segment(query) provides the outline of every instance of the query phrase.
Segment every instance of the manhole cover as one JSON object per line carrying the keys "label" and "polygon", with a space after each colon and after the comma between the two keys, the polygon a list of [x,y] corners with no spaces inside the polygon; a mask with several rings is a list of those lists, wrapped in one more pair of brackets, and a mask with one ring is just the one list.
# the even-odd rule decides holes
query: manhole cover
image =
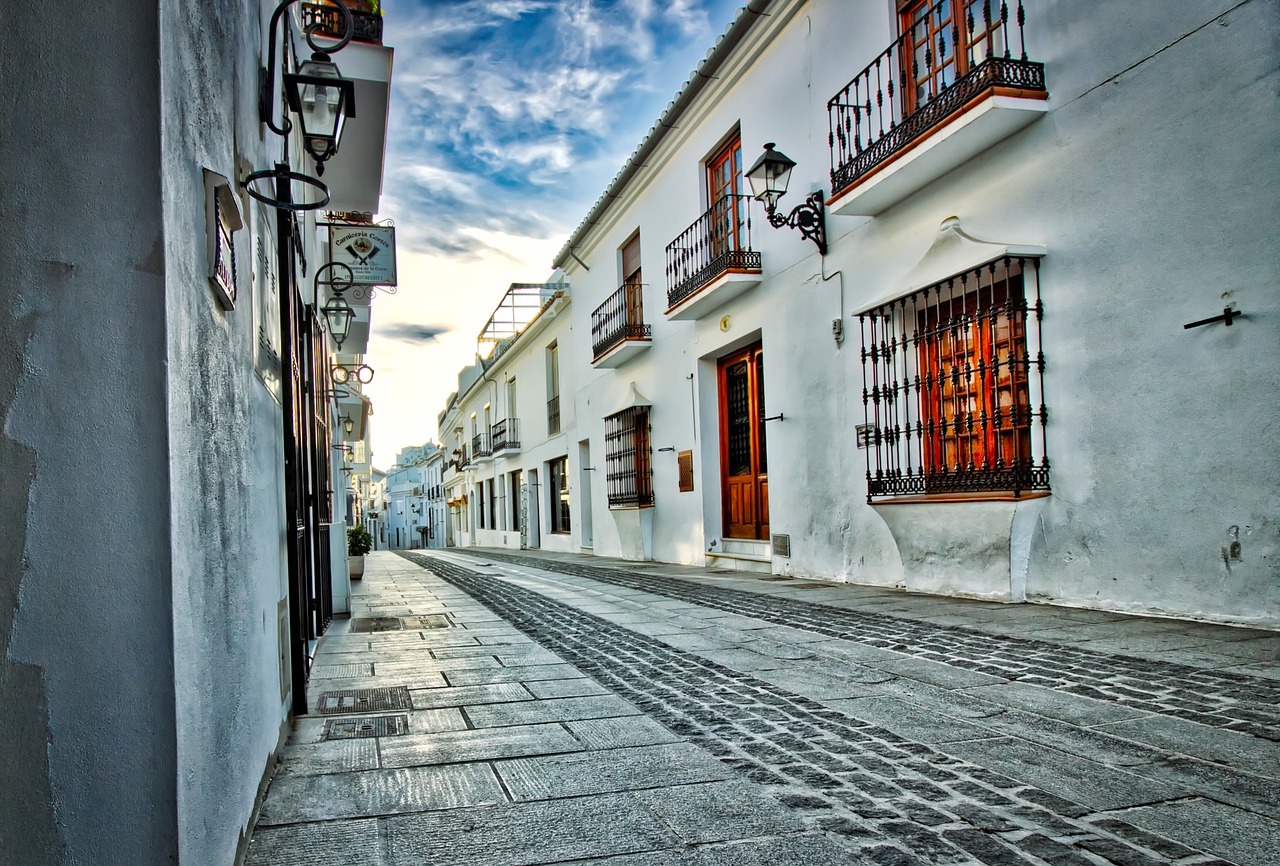
{"label": "manhole cover", "polygon": [[311,668],[311,679],[342,678],[373,676],[373,663],[353,663],[351,664],[327,665],[316,665]]}
{"label": "manhole cover", "polygon": [[365,618],[352,618],[350,625],[350,633],[367,633],[400,630],[404,627],[398,617],[367,617]]}
{"label": "manhole cover", "polygon": [[317,712],[324,715],[358,713],[377,711],[412,709],[412,702],[407,687],[390,687],[374,689],[356,689],[325,692],[320,695],[317,704]]}
{"label": "manhole cover", "polygon": [[429,615],[409,616],[400,618],[405,629],[425,629],[448,628],[454,625],[446,614],[433,614]]}
{"label": "manhole cover", "polygon": [[408,715],[403,715],[365,717],[350,719],[332,719],[326,722],[323,739],[328,740],[396,736],[408,734]]}

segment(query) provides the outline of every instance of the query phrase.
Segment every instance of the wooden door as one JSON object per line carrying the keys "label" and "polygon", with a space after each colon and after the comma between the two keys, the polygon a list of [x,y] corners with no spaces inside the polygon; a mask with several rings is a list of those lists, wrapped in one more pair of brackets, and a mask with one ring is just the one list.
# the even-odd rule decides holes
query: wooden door
{"label": "wooden door", "polygon": [[764,375],[762,346],[756,345],[727,356],[719,361],[719,386],[722,484],[724,531],[726,538],[767,539],[769,534],[768,488],[765,432]]}

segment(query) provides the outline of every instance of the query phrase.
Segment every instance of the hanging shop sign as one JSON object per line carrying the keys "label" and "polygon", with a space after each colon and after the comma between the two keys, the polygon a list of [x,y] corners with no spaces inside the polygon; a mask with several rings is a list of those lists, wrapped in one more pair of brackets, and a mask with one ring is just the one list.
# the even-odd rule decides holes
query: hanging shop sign
{"label": "hanging shop sign", "polygon": [[329,261],[343,264],[351,269],[353,284],[361,286],[397,286],[395,234],[395,227],[371,225],[348,225],[331,223],[327,225],[329,233]]}

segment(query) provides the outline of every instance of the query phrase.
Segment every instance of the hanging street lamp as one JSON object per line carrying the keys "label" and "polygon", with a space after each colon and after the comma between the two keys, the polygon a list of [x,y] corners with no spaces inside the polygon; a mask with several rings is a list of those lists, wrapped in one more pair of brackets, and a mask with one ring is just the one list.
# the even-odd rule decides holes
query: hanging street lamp
{"label": "hanging street lamp", "polygon": [[298,116],[303,138],[304,148],[316,162],[316,174],[323,175],[323,163],[337,153],[345,119],[355,116],[354,81],[343,78],[337,66],[326,52],[315,51],[310,59],[301,63],[297,71],[283,75],[287,104]]}
{"label": "hanging street lamp", "polygon": [[824,207],[822,191],[815,191],[785,217],[776,212],[778,200],[786,193],[791,173],[796,163],[784,154],[776,150],[773,142],[764,144],[764,152],[746,173],[754,197],[764,204],[769,223],[776,228],[788,227],[799,230],[804,238],[811,240],[816,244],[821,255],[825,256],[827,251],[824,222]]}
{"label": "hanging street lamp", "polygon": [[348,336],[351,322],[355,315],[354,311],[347,301],[340,295],[337,295],[319,309],[328,324],[328,331],[339,349]]}

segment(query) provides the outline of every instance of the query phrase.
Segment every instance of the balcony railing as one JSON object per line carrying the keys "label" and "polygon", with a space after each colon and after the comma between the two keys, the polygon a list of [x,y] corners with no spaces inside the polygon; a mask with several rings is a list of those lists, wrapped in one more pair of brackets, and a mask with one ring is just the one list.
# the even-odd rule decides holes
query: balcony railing
{"label": "balcony railing", "polygon": [[[837,195],[981,96],[997,89],[1043,94],[1046,88],[1044,65],[1027,59],[1024,30],[1025,16],[1023,0],[937,0],[920,12],[906,31],[828,102],[833,196]],[[1020,54],[1014,57],[1014,42]],[[1015,19],[1010,21],[1010,5]]]}
{"label": "balcony railing", "polygon": [[[336,6],[320,3],[302,3],[301,8],[302,24],[304,32],[312,25],[316,25],[316,35],[340,40],[343,34],[342,14]],[[353,0],[346,0],[346,4],[351,11],[355,28],[354,40],[382,45],[383,20],[380,13],[372,11],[371,5]]]}
{"label": "balcony railing", "polygon": [[761,254],[751,249],[749,195],[729,194],[716,201],[710,208],[666,247],[667,296],[669,307],[673,307],[724,273],[731,271],[758,271],[761,267]]}
{"label": "balcony railing", "polygon": [[491,456],[492,452],[485,432],[477,432],[472,439],[472,454],[474,458],[478,458]]}
{"label": "balcony railing", "polygon": [[651,326],[643,322],[643,316],[640,286],[624,284],[592,313],[592,339],[594,358],[598,359],[611,349],[627,340],[651,338]]}
{"label": "balcony railing", "polygon": [[493,453],[497,453],[507,450],[516,450],[520,449],[519,424],[516,418],[500,420],[491,426],[491,437]]}
{"label": "balcony railing", "polygon": [[560,433],[561,418],[559,394],[549,400],[547,404],[547,424],[548,436]]}

